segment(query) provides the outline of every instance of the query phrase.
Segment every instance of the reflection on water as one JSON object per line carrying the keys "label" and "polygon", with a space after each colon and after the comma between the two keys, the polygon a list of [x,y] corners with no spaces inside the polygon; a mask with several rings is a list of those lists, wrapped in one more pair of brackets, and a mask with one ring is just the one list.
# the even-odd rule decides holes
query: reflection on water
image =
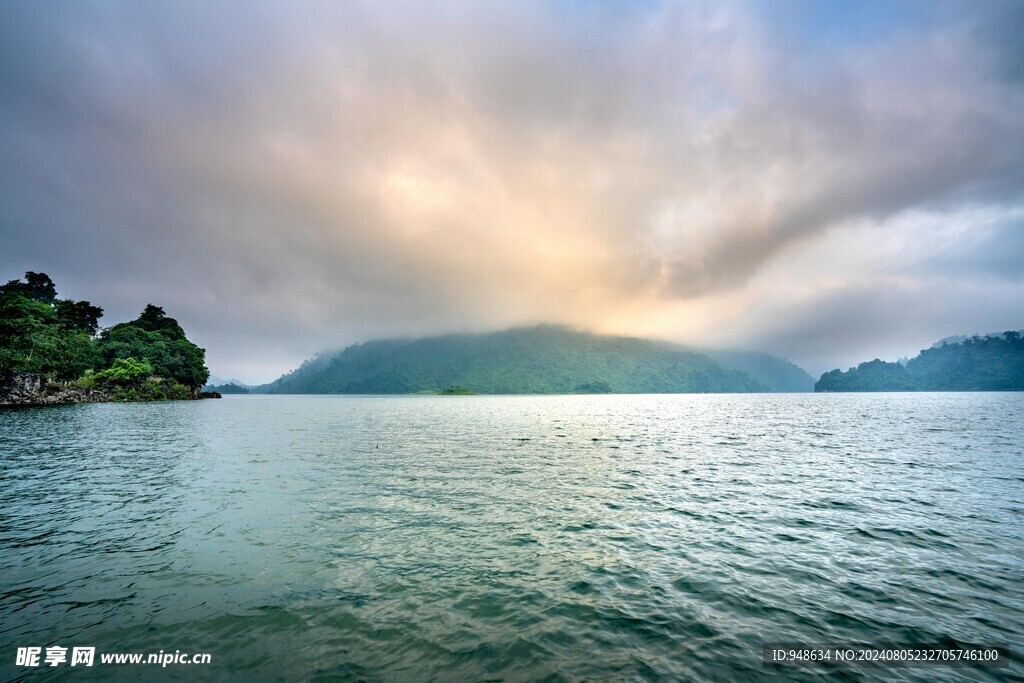
{"label": "reflection on water", "polygon": [[[965,641],[1024,644],[1024,395],[1014,394],[480,397],[231,397],[218,401],[126,405],[100,404],[0,412],[0,677],[106,679],[112,677],[417,680],[725,679],[802,674],[761,669],[761,641]],[[98,652],[211,652],[214,662],[207,667],[26,670],[13,667],[16,646],[96,646]],[[902,679],[1007,678],[1021,669],[1011,671],[902,670]]]}

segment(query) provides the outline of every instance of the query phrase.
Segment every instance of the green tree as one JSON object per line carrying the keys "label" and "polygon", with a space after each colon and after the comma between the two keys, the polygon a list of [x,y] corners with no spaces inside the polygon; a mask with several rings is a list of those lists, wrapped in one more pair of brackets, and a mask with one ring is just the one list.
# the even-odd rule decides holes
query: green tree
{"label": "green tree", "polygon": [[28,271],[25,276],[25,281],[13,280],[0,287],[0,370],[5,374],[16,371],[29,372],[45,375],[64,381],[75,379],[86,370],[96,367],[101,360],[92,338],[103,310],[84,301],[57,300],[55,286],[47,274]]}
{"label": "green tree", "polygon": [[56,361],[56,339],[59,329],[55,323],[53,311],[47,304],[26,297],[14,290],[8,289],[0,296],[0,369],[5,372],[20,371],[40,373],[48,373]]}
{"label": "green tree", "polygon": [[87,301],[75,301],[67,299],[54,301],[53,307],[58,322],[65,330],[85,332],[91,336],[97,333],[99,326],[99,319],[103,313],[103,309],[93,305]]}
{"label": "green tree", "polygon": [[18,294],[32,300],[52,304],[56,298],[56,290],[54,284],[46,273],[37,273],[29,270],[25,275],[25,281],[17,280],[12,280],[0,287],[0,295],[11,294]]}
{"label": "green tree", "polygon": [[205,364],[205,351],[188,340],[183,330],[176,320],[167,316],[162,308],[149,304],[137,320],[116,325],[102,332],[97,342],[105,364],[112,365],[117,359],[130,358],[144,359],[151,365],[155,375],[167,378],[193,388],[201,387],[210,376]]}

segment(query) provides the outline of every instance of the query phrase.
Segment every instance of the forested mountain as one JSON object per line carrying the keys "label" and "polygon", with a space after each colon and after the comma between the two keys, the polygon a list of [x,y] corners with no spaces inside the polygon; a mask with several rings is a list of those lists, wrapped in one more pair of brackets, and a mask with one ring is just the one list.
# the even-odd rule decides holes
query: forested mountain
{"label": "forested mountain", "polygon": [[595,335],[555,326],[540,326],[479,335],[460,334],[413,340],[379,340],[351,346],[337,354],[318,356],[293,372],[255,390],[270,393],[323,393],[380,394],[434,392],[453,386],[480,393],[664,393],[764,391],[768,388],[741,371],[728,369],[703,354],[642,339]]}
{"label": "forested mountain", "polygon": [[973,337],[923,350],[905,365],[886,362],[876,359],[844,372],[837,369],[824,374],[815,385],[815,391],[847,392],[852,391],[981,391],[1024,390],[1024,340],[1019,332],[1009,331],[1000,336]]}

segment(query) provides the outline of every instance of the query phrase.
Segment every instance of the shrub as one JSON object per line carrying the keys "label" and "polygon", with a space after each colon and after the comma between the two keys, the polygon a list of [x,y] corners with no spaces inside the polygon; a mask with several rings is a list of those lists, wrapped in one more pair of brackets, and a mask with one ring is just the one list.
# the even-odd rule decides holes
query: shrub
{"label": "shrub", "polygon": [[127,386],[136,384],[152,374],[153,368],[148,362],[129,357],[115,359],[110,368],[95,374],[95,383],[110,384],[121,386]]}
{"label": "shrub", "polygon": [[96,381],[96,373],[92,370],[86,370],[84,374],[75,382],[80,389],[90,390],[94,388]]}

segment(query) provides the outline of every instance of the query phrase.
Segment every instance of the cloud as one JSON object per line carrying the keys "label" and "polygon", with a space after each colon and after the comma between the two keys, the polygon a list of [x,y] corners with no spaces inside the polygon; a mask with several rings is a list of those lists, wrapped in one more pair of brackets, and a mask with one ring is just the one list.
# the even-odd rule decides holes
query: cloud
{"label": "cloud", "polygon": [[[911,357],[945,336],[944,330],[957,329],[969,334],[1014,329],[1024,315],[1024,286],[1018,285],[996,291],[974,284],[962,285],[946,280],[938,280],[922,286],[894,286],[892,282],[866,284],[831,290],[822,290],[794,310],[791,306],[766,304],[763,309],[752,312],[750,325],[757,347],[779,355],[799,358],[804,368],[815,377],[834,368],[846,369],[875,358],[894,361],[901,357]],[[766,324],[770,317],[786,316],[791,323],[784,327]],[[978,302],[984,298],[989,304],[979,311]]]}
{"label": "cloud", "polygon": [[[902,356],[910,357],[946,335],[945,330],[963,329],[966,333],[1016,329],[1024,317],[1024,280],[1015,248],[1021,238],[1020,223],[1024,207],[998,208],[969,205],[954,211],[907,211],[883,221],[865,220],[852,221],[786,253],[761,272],[746,291],[732,295],[740,304],[732,306],[731,321],[712,333],[717,344],[766,350],[798,361],[813,375],[838,367],[843,369],[876,357],[892,361]],[[722,311],[730,310],[720,298],[713,302]]]}
{"label": "cloud", "polygon": [[[807,280],[798,256],[854,225],[896,225],[909,212],[929,212],[937,223],[954,224],[965,206],[1016,207],[1024,178],[1024,128],[1017,3],[867,5],[855,23],[800,3],[780,3],[769,16],[759,4],[650,2],[624,6],[584,3],[446,4],[441,8],[415,3],[125,3],[48,5],[8,2],[0,10],[0,234],[5,244],[0,266],[12,278],[25,269],[48,270],[65,292],[102,303],[111,321],[132,317],[150,300],[165,306],[206,346],[217,374],[266,380],[314,352],[375,336],[492,328],[543,321],[701,341],[712,338],[794,344],[793,358],[827,356],[830,341],[796,344],[812,319],[830,320],[816,301],[864,301],[879,268],[827,253],[852,290],[836,291],[832,272]],[[990,259],[1014,245],[1020,230],[1008,228],[974,251],[950,248],[943,271],[974,286],[1009,292],[994,276],[1013,272],[1013,263]],[[934,296],[930,275],[897,244],[891,253],[910,298]],[[886,306],[858,305],[858,351],[886,333]],[[985,316],[967,305],[942,336]],[[778,301],[792,302],[768,321],[757,316]],[[1006,300],[977,289],[989,308]],[[964,245],[977,238],[953,231]]]}
{"label": "cloud", "polygon": [[906,270],[923,277],[971,278],[992,280],[997,284],[1008,284],[1015,285],[1024,281],[1024,261],[1021,257],[1024,252],[1024,206],[1000,215],[980,217],[968,224],[970,229],[958,240],[940,243],[932,254],[914,267]]}

